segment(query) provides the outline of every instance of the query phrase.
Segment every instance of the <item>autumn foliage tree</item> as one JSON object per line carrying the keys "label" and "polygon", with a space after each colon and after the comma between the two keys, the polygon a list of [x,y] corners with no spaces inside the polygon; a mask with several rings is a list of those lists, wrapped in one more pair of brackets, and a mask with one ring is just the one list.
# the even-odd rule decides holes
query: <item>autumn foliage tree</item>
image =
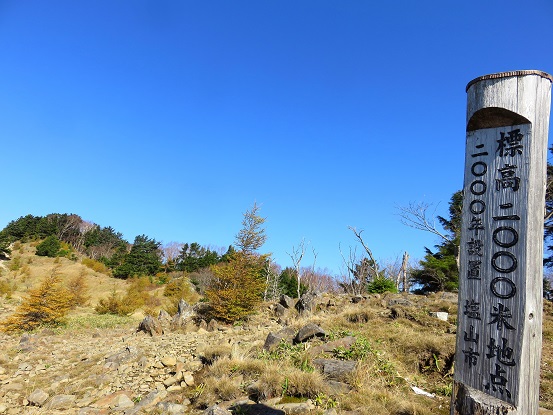
{"label": "autumn foliage tree", "polygon": [[30,331],[44,325],[53,326],[63,324],[65,316],[71,307],[71,296],[67,290],[61,285],[59,276],[54,272],[43,281],[39,287],[29,292],[27,297],[11,316],[3,322],[2,329],[7,332]]}
{"label": "autumn foliage tree", "polygon": [[210,267],[214,277],[209,287],[205,292],[212,310],[213,317],[228,323],[234,322],[252,313],[262,300],[262,295],[265,288],[265,281],[259,276],[265,266],[265,258],[262,256],[256,256],[248,255],[243,252],[236,252],[229,262],[224,262]]}
{"label": "autumn foliage tree", "polygon": [[259,216],[259,206],[254,203],[252,209],[245,212],[241,230],[236,236],[236,244],[240,250],[236,252],[227,252],[223,261],[210,267],[213,276],[205,293],[211,307],[213,317],[228,323],[234,322],[254,312],[256,306],[261,303],[266,286],[265,274],[268,268],[269,255],[262,255],[257,252],[266,240],[265,230],[262,226],[265,221],[263,217]]}

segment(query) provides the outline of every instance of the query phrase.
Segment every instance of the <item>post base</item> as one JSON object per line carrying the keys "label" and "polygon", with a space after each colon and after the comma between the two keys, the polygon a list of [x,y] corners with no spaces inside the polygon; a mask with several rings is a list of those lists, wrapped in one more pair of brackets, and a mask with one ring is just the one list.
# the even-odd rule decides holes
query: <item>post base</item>
{"label": "post base", "polygon": [[515,407],[505,402],[454,380],[450,414],[453,415],[517,415],[519,414]]}

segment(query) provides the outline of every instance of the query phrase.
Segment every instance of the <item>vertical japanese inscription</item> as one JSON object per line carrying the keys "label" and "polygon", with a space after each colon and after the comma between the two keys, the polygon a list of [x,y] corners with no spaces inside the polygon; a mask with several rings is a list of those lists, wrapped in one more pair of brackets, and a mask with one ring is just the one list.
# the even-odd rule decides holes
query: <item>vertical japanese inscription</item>
{"label": "vertical japanese inscription", "polygon": [[527,150],[529,152],[530,124],[516,126],[484,129],[467,133],[467,152],[466,156],[460,266],[459,334],[457,338],[456,379],[474,388],[516,405],[518,400],[517,390],[520,361],[520,340],[524,315],[517,305],[522,303],[518,297],[524,294],[524,275],[519,266],[521,260],[518,247],[525,245],[526,225],[524,218],[528,188],[527,183]]}

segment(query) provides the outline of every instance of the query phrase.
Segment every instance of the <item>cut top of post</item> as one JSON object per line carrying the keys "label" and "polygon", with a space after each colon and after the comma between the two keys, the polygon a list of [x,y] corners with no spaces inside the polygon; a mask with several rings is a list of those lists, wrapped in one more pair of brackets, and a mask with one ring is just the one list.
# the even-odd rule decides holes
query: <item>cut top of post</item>
{"label": "cut top of post", "polygon": [[519,70],[517,71],[512,71],[490,74],[478,77],[472,80],[467,84],[466,88],[466,92],[468,92],[469,88],[474,84],[481,81],[488,80],[503,78],[530,75],[537,75],[548,80],[553,83],[553,76],[545,72],[537,70]]}

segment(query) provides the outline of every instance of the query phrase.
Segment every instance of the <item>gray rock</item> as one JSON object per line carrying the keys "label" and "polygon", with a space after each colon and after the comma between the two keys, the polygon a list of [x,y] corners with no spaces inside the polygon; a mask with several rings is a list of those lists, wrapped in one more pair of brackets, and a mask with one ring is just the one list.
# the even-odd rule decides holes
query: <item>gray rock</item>
{"label": "gray rock", "polygon": [[27,399],[31,405],[38,406],[40,407],[44,405],[49,397],[49,394],[44,391],[41,389],[36,389],[31,393]]}
{"label": "gray rock", "polygon": [[171,317],[169,313],[166,311],[162,309],[159,313],[158,318],[161,322],[169,322],[171,321]]}
{"label": "gray rock", "polygon": [[125,364],[131,362],[138,361],[142,356],[142,351],[136,347],[132,346],[127,346],[125,349],[106,358],[106,363],[113,363],[117,366],[118,365]]}
{"label": "gray rock", "polygon": [[159,404],[155,407],[162,411],[163,414],[174,415],[180,415],[185,413],[186,407],[185,405],[167,402],[163,402]]}
{"label": "gray rock", "polygon": [[296,310],[301,314],[303,314],[308,313],[313,311],[315,307],[315,301],[316,295],[313,293],[307,293],[302,295],[295,305]]}
{"label": "gray rock", "polygon": [[283,317],[286,313],[287,309],[281,304],[280,303],[275,305],[275,315],[278,317]]}
{"label": "gray rock", "polygon": [[294,339],[295,344],[307,341],[315,337],[324,337],[327,335],[322,328],[312,323],[310,323],[300,329],[298,333]]}
{"label": "gray rock", "polygon": [[295,304],[295,300],[292,298],[288,296],[283,294],[284,295],[281,295],[279,302],[280,305],[285,308],[288,309],[294,308]]}
{"label": "gray rock", "polygon": [[364,297],[361,295],[355,295],[355,296],[351,298],[351,302],[355,304],[359,303],[359,302],[363,301]]}
{"label": "gray rock", "polygon": [[318,368],[326,376],[331,379],[340,381],[347,380],[348,376],[353,373],[357,366],[357,361],[347,361],[332,359],[313,359],[313,365]]}
{"label": "gray rock", "polygon": [[151,392],[137,403],[134,407],[126,410],[124,415],[133,415],[138,413],[142,410],[147,410],[145,409],[151,408],[155,406],[163,400],[167,395],[167,391],[163,390],[159,391],[157,390]]}
{"label": "gray rock", "polygon": [[203,413],[203,415],[231,415],[233,414],[229,411],[221,408],[217,405],[213,405],[205,410]]}
{"label": "gray rock", "polygon": [[66,410],[71,408],[74,406],[76,399],[76,395],[57,395],[52,397],[51,401],[46,405],[47,409],[54,410]]}
{"label": "gray rock", "polygon": [[160,321],[155,319],[151,315],[147,315],[142,321],[139,326],[137,331],[142,331],[152,336],[159,335],[163,335],[163,330]]}
{"label": "gray rock", "polygon": [[208,322],[207,329],[208,332],[212,332],[217,330],[219,326],[216,320],[212,319]]}
{"label": "gray rock", "polygon": [[387,303],[388,307],[399,305],[407,307],[411,307],[415,305],[410,301],[407,299],[403,298],[399,297],[401,298],[393,298],[389,299]]}

